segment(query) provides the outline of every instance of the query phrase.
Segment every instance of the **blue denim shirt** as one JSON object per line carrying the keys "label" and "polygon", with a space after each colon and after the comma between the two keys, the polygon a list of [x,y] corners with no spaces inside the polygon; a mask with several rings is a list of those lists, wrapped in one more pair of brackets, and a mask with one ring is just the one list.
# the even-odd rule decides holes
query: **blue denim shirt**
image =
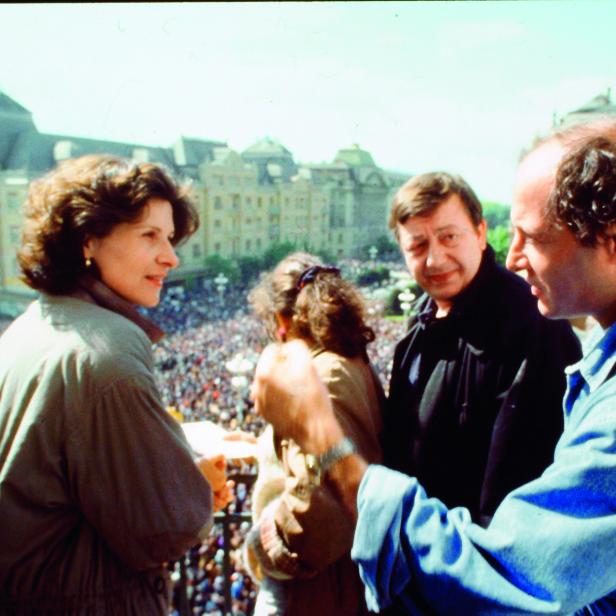
{"label": "blue denim shirt", "polygon": [[466,508],[447,509],[438,499],[429,498],[416,479],[376,465],[370,466],[360,486],[358,497],[358,521],[351,555],[360,568],[369,608],[376,611],[390,605],[396,595],[412,614],[422,613],[420,605],[428,603],[439,614],[453,615],[506,614],[616,614],[616,428],[616,376],[610,376],[616,362],[616,324],[605,331],[598,327],[586,339],[584,358],[567,369],[568,385],[564,403],[565,429],[557,445],[554,460],[541,477],[513,491],[501,504],[487,529],[473,524]]}

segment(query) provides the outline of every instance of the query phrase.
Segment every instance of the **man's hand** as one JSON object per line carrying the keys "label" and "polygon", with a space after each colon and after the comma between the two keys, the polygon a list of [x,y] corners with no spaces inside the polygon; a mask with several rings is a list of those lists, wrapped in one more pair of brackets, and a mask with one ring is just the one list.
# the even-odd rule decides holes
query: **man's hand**
{"label": "man's hand", "polygon": [[272,344],[265,348],[258,362],[252,389],[252,394],[256,412],[272,423],[277,433],[294,439],[305,452],[319,455],[343,438],[344,434],[334,415],[328,393],[313,365],[310,353],[305,343],[298,339],[285,344]]}

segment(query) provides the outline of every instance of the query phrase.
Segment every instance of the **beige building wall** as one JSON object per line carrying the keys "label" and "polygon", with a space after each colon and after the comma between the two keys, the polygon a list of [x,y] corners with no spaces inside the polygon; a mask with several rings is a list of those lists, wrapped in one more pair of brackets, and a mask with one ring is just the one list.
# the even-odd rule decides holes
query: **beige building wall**
{"label": "beige building wall", "polygon": [[268,194],[258,185],[256,167],[244,162],[239,154],[227,148],[219,148],[214,161],[204,163],[200,168],[200,185],[196,189],[203,197],[203,211],[201,228],[199,233],[202,237],[205,255],[218,254],[227,258],[236,258],[244,256],[255,256],[260,254],[268,247]]}
{"label": "beige building wall", "polygon": [[12,292],[22,293],[29,288],[19,280],[20,271],[17,264],[16,255],[20,242],[23,219],[22,214],[22,206],[26,199],[28,190],[29,180],[26,175],[18,172],[0,172],[0,284],[4,290]]}
{"label": "beige building wall", "polygon": [[16,316],[24,309],[34,296],[35,292],[19,279],[20,273],[16,257],[21,238],[21,231],[23,220],[22,213],[22,206],[26,199],[30,179],[23,173],[12,171],[0,171],[0,314]]}

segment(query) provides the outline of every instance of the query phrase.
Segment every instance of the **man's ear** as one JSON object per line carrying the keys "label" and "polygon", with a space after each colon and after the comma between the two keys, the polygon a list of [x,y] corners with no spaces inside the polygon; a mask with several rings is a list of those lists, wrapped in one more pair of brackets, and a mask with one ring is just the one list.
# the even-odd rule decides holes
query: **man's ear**
{"label": "man's ear", "polygon": [[483,218],[477,227],[477,230],[480,242],[481,248],[484,251],[487,246],[487,221]]}
{"label": "man's ear", "polygon": [[616,223],[607,226],[602,232],[599,238],[599,243],[603,246],[607,253],[608,257],[612,263],[616,264]]}

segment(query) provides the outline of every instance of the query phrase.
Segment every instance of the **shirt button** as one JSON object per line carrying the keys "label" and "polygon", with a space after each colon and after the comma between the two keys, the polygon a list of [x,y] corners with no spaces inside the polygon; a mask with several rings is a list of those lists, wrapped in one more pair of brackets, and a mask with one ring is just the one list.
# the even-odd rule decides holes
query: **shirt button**
{"label": "shirt button", "polygon": [[157,576],[154,580],[154,588],[157,593],[162,594],[165,592],[166,586],[165,581],[162,576]]}

